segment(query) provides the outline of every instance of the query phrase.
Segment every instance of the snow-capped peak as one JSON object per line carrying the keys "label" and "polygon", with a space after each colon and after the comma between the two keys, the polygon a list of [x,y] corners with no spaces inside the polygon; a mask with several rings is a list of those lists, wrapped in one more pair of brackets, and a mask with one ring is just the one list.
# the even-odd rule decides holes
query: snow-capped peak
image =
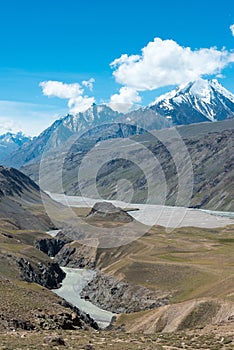
{"label": "snow-capped peak", "polygon": [[215,79],[207,80],[200,78],[196,80],[182,85],[177,88],[159,97],[149,106],[166,116],[170,116],[176,109],[178,115],[186,111],[187,115],[191,115],[195,113],[196,115],[200,114],[200,119],[205,118],[212,121],[226,119],[234,116],[234,95],[226,89]]}
{"label": "snow-capped peak", "polygon": [[13,143],[19,145],[20,145],[30,140],[32,138],[28,137],[21,132],[15,133],[8,132],[0,136],[0,142],[3,143]]}
{"label": "snow-capped peak", "polygon": [[16,134],[9,132],[6,133],[0,136],[0,161],[2,161],[8,157],[11,153],[15,151],[25,143],[31,140],[31,138],[26,136],[21,132],[16,133]]}
{"label": "snow-capped peak", "polygon": [[217,79],[214,79],[210,81],[210,84],[215,90],[228,99],[232,102],[234,103],[234,94],[229,91],[220,84]]}
{"label": "snow-capped peak", "polygon": [[234,94],[233,94],[223,87],[217,80],[218,79],[207,80],[200,78],[196,80],[195,81],[180,85],[179,87],[175,89],[156,98],[156,100],[150,105],[154,105],[162,101],[169,100],[177,97],[182,94],[188,94],[188,93],[209,103],[211,99],[212,96],[213,98],[213,90],[215,90],[227,98],[234,103]]}

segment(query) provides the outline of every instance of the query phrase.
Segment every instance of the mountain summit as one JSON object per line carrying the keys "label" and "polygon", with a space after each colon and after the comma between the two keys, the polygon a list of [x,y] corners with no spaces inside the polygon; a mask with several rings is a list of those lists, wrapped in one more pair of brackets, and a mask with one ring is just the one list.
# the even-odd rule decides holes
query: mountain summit
{"label": "mountain summit", "polygon": [[2,163],[7,166],[13,166],[19,169],[24,164],[31,162],[38,158],[40,158],[44,151],[52,150],[65,144],[68,139],[75,134],[81,134],[88,130],[93,128],[98,125],[116,121],[118,117],[123,115],[114,111],[106,105],[96,106],[98,105],[94,104],[84,112],[75,114],[76,115],[69,114],[55,121],[51,126],[44,130],[41,134],[25,144],[23,144],[21,148],[13,151],[9,157],[3,159]]}
{"label": "mountain summit", "polygon": [[[207,122],[220,121],[234,117],[234,95],[223,87],[217,80],[208,80],[198,79],[157,98],[151,106],[137,109],[126,114],[119,113],[113,110],[108,105],[98,105],[94,104],[84,112],[73,115],[69,114],[64,117],[57,120],[49,127],[38,136],[5,154],[5,147],[0,148],[0,159],[4,165],[19,168],[27,164],[34,162],[39,162],[44,151],[52,150],[60,148],[60,152],[64,151],[64,145],[70,137],[87,132],[91,135],[97,131],[96,127],[101,127],[102,138],[112,137],[117,137],[118,132],[113,134],[113,130],[107,126],[113,123],[129,124],[137,126],[135,128],[127,127],[128,132],[121,136],[128,137],[139,133],[139,127],[145,130],[157,130],[180,125],[185,125],[203,122]],[[103,135],[104,131],[106,125],[106,134]],[[106,135],[111,131],[111,135]],[[93,127],[96,130],[92,131]]]}
{"label": "mountain summit", "polygon": [[199,80],[182,85],[176,89],[157,98],[150,108],[169,119],[171,119],[174,125],[191,124],[206,121],[217,121],[227,119],[234,116],[234,95],[223,87],[216,79],[211,80],[197,79]]}
{"label": "mountain summit", "polygon": [[0,161],[7,157],[8,155],[14,151],[15,151],[25,143],[31,140],[31,138],[27,136],[26,136],[21,132],[16,133],[16,134],[9,132],[6,133],[0,136]]}

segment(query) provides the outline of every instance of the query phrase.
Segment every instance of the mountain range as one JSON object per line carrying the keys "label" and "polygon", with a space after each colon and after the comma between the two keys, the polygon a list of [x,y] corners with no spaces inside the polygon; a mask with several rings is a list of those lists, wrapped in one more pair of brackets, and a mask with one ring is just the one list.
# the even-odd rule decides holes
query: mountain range
{"label": "mountain range", "polygon": [[[21,169],[23,173],[16,169],[0,166],[0,293],[2,302],[0,322],[0,331],[5,332],[3,345],[10,343],[10,348],[18,348],[20,340],[28,348],[36,348],[37,344],[48,346],[65,345],[72,348],[72,343],[87,349],[105,349],[107,344],[119,344],[118,350],[124,346],[123,338],[128,346],[147,348],[146,341],[157,346],[200,348],[219,348],[230,349],[233,344],[233,225],[220,228],[181,227],[169,232],[162,226],[154,226],[143,236],[119,247],[102,248],[101,241],[93,247],[82,245],[77,239],[82,236],[85,225],[108,229],[108,235],[114,243],[113,227],[119,227],[122,235],[124,221],[128,222],[128,237],[135,237],[136,228],[130,215],[117,210],[118,221],[113,220],[113,207],[111,215],[103,215],[103,205],[97,204],[92,208],[68,208],[52,200],[43,190],[59,192],[61,175],[65,194],[80,195],[84,189],[95,197],[89,175],[94,175],[95,186],[103,199],[119,199],[118,191],[132,194],[132,202],[144,204],[152,192],[157,194],[156,203],[165,189],[165,205],[183,206],[183,192],[190,184],[189,169],[192,173],[192,188],[190,207],[230,211],[234,211],[234,191],[233,187],[234,167],[234,130],[233,97],[215,81],[206,82],[197,81],[163,96],[150,106],[124,115],[114,111],[107,106],[92,106],[87,112],[61,118],[37,137],[25,141],[12,135],[4,136],[6,144],[13,138],[17,148],[3,160]],[[97,273],[81,292],[84,298],[104,309],[123,313],[115,317],[108,332],[93,332],[92,328],[98,329],[96,322],[67,301],[56,296],[48,289],[59,288],[66,275],[62,267],[96,269]],[[73,213],[83,223],[71,228],[64,219],[70,224],[74,218]],[[87,171],[80,182],[78,175],[83,162]],[[52,238],[47,232],[52,229],[62,229]],[[105,144],[113,157],[109,159],[105,152]],[[195,225],[200,220],[195,209]],[[134,339],[121,330],[133,333]],[[88,158],[94,149],[95,158]],[[41,190],[34,180],[43,185]],[[212,339],[212,334],[218,334],[218,338]],[[53,223],[48,215],[52,211]],[[182,201],[177,201],[179,191]],[[184,187],[179,187],[182,178]],[[150,161],[149,153],[155,162]],[[71,288],[75,287],[73,278]],[[99,171],[95,173],[96,164]],[[95,340],[98,333],[101,337]]]}
{"label": "mountain range", "polygon": [[21,132],[16,133],[16,134],[9,132],[6,133],[0,136],[0,161],[7,158],[11,153],[17,150],[24,144],[30,141],[32,139]]}
{"label": "mountain range", "polygon": [[[122,136],[121,124],[113,124],[103,130],[99,127],[94,128],[92,136],[86,134],[71,145],[48,152],[42,162],[33,162],[24,166],[21,170],[39,184],[39,167],[40,169],[40,185],[45,190],[52,192],[78,196],[94,197],[94,184],[101,197],[110,200],[117,200],[121,192],[128,200],[128,194],[132,193],[132,203],[145,203],[148,197],[149,185],[145,176],[145,172],[152,171],[153,180],[150,187],[157,196],[152,196],[150,203],[159,204],[187,206],[186,197],[178,204],[179,179],[185,175],[186,187],[190,185],[188,176],[188,184],[186,178],[186,173],[178,172],[178,161],[183,160],[183,147],[179,141],[186,147],[186,156],[183,171],[191,167],[193,188],[190,207],[229,211],[234,211],[234,192],[232,181],[234,174],[234,119],[211,123],[200,123],[155,131],[151,133],[134,134],[134,130],[129,131],[133,134],[127,139],[135,148],[125,149],[124,157],[120,145],[124,146],[124,141],[119,141]],[[102,151],[102,141],[106,133],[112,138],[108,140],[108,146],[109,152],[114,154],[113,158],[107,160],[104,147]],[[78,179],[78,174],[84,165],[87,173],[85,177]],[[96,153],[96,160],[89,158],[91,149]],[[134,153],[137,157],[138,165],[131,161],[131,155],[134,160]],[[165,181],[160,183],[160,175],[162,171],[165,177]],[[162,186],[163,182],[167,185],[165,203],[164,200],[165,190]],[[94,169],[98,169],[97,177],[93,178]],[[63,187],[61,189],[61,175]],[[149,152],[150,158],[145,155]],[[150,163],[153,156],[154,162]],[[164,144],[159,140],[165,140]],[[169,153],[171,148],[173,155]]]}
{"label": "mountain range", "polygon": [[[96,126],[115,122],[119,123],[135,125],[146,130],[158,130],[175,126],[191,124],[203,122],[212,122],[226,119],[233,118],[234,114],[234,95],[228,91],[216,80],[206,80],[200,79],[198,80],[179,87],[179,88],[157,98],[151,106],[137,109],[126,114],[119,113],[112,110],[109,106],[105,105],[98,106],[94,104],[85,112],[74,115],[69,114],[62,118],[57,120],[49,127],[38,136],[30,140],[17,138],[23,143],[14,142],[15,146],[5,147],[7,143],[3,144],[4,151],[0,152],[0,159],[3,165],[12,166],[19,168],[24,165],[37,161],[45,151],[56,148],[64,144],[71,136],[84,133]],[[2,136],[3,141],[6,138]],[[12,143],[7,144],[12,146]]]}
{"label": "mountain range", "polygon": [[[85,155],[99,143],[105,140],[129,138],[138,142],[149,143],[148,147],[160,161],[169,183],[166,204],[175,206],[175,200],[178,184],[173,157],[168,155],[168,150],[161,146],[157,138],[160,138],[159,130],[176,130],[182,137],[191,158],[194,175],[194,190],[191,206],[225,210],[233,210],[231,179],[233,168],[233,159],[232,154],[233,146],[234,96],[215,80],[206,80],[200,79],[178,88],[160,97],[150,106],[124,114],[116,112],[106,105],[98,106],[94,104],[85,112],[74,115],[70,114],[56,121],[38,136],[30,140],[23,139],[22,134],[18,134],[19,138],[16,149],[2,161],[3,165],[19,168],[27,175],[37,182],[39,181],[39,168],[43,156],[43,172],[40,178],[43,189],[53,192],[62,192],[59,183],[59,177],[61,173],[61,163],[63,168],[63,184],[65,192],[70,195],[80,195],[81,187],[90,189],[92,195],[90,184],[85,181],[81,186],[78,182],[77,174]],[[101,192],[107,199],[115,199],[113,183],[123,178],[133,181],[135,194],[133,200],[143,202],[146,194],[146,180],[137,167],[117,159],[108,163],[99,171],[97,182]],[[138,152],[142,162],[146,161],[142,152]],[[150,131],[156,130],[155,138],[152,140]],[[179,148],[176,152],[180,152]]]}

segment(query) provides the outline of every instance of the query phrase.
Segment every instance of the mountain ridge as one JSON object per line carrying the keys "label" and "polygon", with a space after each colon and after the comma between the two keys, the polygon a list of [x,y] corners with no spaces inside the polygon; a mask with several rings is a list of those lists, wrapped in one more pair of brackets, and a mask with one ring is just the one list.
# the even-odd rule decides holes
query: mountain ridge
{"label": "mountain ridge", "polygon": [[[210,80],[199,79],[180,86],[176,89],[169,92],[157,98],[150,108],[167,118],[172,119],[173,124],[181,125],[182,124],[188,124],[196,122],[209,121],[217,121],[231,118],[234,114],[234,95],[222,86],[216,79]],[[189,109],[191,115],[189,115]]]}
{"label": "mountain ridge", "polygon": [[108,122],[113,121],[122,114],[114,111],[107,106],[98,106],[93,103],[93,106],[83,113],[79,113],[75,115],[68,114],[64,117],[57,120],[49,127],[46,129],[38,136],[26,143],[19,149],[12,153],[10,157],[2,161],[3,165],[19,168],[23,165],[34,161],[42,156],[43,152],[52,149],[54,149],[65,143],[70,137],[76,134],[82,133],[100,123],[103,124],[108,117]]}
{"label": "mountain ridge", "polygon": [[8,132],[7,133],[0,135],[0,161],[4,159],[8,156],[14,151],[15,151],[21,147],[24,143],[26,143],[31,140],[31,137],[25,135],[21,132],[16,133]]}
{"label": "mountain ridge", "polygon": [[137,126],[146,130],[157,130],[174,127],[180,125],[185,125],[203,122],[215,122],[221,120],[229,119],[234,117],[234,95],[223,87],[217,80],[209,80],[200,79],[194,82],[191,82],[157,98],[154,104],[147,107],[137,109],[126,114],[118,113],[106,105],[99,106],[94,104],[84,112],[73,115],[69,114],[57,120],[49,127],[43,131],[40,135],[25,143],[5,157],[0,157],[3,165],[19,168],[30,163],[40,161],[43,152],[63,146],[72,135],[80,135],[97,126],[113,123],[124,123]]}
{"label": "mountain ridge", "polygon": [[1,223],[14,228],[15,229],[25,229],[48,230],[54,228],[54,224],[52,223],[43,206],[43,200],[46,200],[58,211],[62,206],[51,200],[47,194],[40,190],[39,186],[31,179],[17,169],[0,166],[0,203]]}

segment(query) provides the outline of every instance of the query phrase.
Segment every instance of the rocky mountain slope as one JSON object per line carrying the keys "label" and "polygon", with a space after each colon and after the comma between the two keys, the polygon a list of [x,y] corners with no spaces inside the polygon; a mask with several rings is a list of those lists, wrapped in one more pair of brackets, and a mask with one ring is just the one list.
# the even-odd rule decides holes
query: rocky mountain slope
{"label": "rocky mountain slope", "polygon": [[5,159],[13,152],[20,148],[23,144],[31,140],[31,138],[26,136],[20,132],[14,134],[10,132],[9,132],[2,135],[0,135],[0,162]]}
{"label": "rocky mountain slope", "polygon": [[[95,268],[100,271],[83,290],[82,295],[98,305],[122,314],[118,316],[115,325],[130,332],[142,332],[146,333],[165,332],[186,332],[197,327],[218,326],[222,324],[227,326],[233,324],[233,275],[232,271],[233,225],[228,227],[212,229],[205,229],[190,227],[176,229],[169,233],[164,228],[157,226],[152,227],[143,237],[126,245],[115,248],[109,248],[93,247],[88,249],[75,241],[66,241],[64,245],[55,256],[54,260],[66,266]],[[60,233],[56,238],[62,240],[66,237]]]}
{"label": "rocky mountain slope", "polygon": [[[233,185],[234,171],[234,121],[226,122],[221,122],[226,130],[212,132],[212,128],[207,128],[207,134],[204,129],[202,133],[196,134],[196,128],[199,124],[193,127],[182,127],[178,129],[182,136],[192,165],[193,177],[191,180],[193,187],[193,191],[190,206],[193,207],[219,210],[234,211],[234,189]],[[96,183],[99,192],[105,199],[117,199],[117,195],[115,189],[116,184],[123,178],[128,179],[129,185],[125,189],[126,193],[132,185],[134,192],[132,203],[143,202],[148,198],[148,185],[144,173],[144,167],[140,173],[135,165],[124,160],[120,159],[112,162],[107,162],[99,171]],[[155,133],[154,138],[148,137],[147,134],[138,136],[134,139],[149,149],[159,162],[165,177],[167,188],[165,204],[170,205],[176,205],[176,201],[179,189],[178,184],[178,173],[174,161],[179,158],[182,151],[180,147],[173,147],[173,131],[170,135],[170,128],[166,131]],[[160,204],[160,191],[162,191],[161,197],[163,198],[164,189],[159,187],[157,191],[157,195],[151,199],[152,203]],[[144,148],[140,147],[137,156],[140,164],[146,161]],[[164,134],[164,140],[168,139],[167,146],[163,145],[156,136]],[[67,193],[73,193],[77,186],[71,183],[67,189]],[[160,168],[156,166],[153,172],[156,179],[160,174]],[[175,153],[173,156],[169,153],[170,142]],[[80,185],[81,189],[85,187],[87,194],[89,183]],[[155,179],[155,186],[157,186],[157,182]],[[192,129],[194,132],[194,137],[192,134]],[[179,204],[183,206],[183,201]]]}
{"label": "rocky mountain slope", "polygon": [[37,137],[23,145],[18,149],[13,152],[8,151],[8,156],[4,158],[4,151],[0,157],[2,164],[19,168],[24,165],[39,161],[42,154],[46,151],[57,148],[65,143],[71,136],[84,133],[93,128],[99,125],[108,124],[115,122],[119,123],[136,125],[140,128],[147,130],[158,130],[179,125],[221,120],[233,118],[234,114],[234,95],[221,86],[216,80],[209,81],[200,79],[194,82],[191,82],[156,99],[155,103],[149,107],[140,108],[124,115],[114,111],[106,105],[97,106],[95,104],[86,111],[75,115],[68,115],[56,121],[48,128]]}
{"label": "rocky mountain slope", "polygon": [[65,167],[69,173],[68,179],[77,178],[76,165],[98,142],[114,139],[122,139],[144,133],[144,130],[134,125],[128,125],[121,123],[111,123],[95,127],[80,136],[74,134],[66,143],[55,149],[49,150],[43,154],[43,162],[36,161],[22,167],[21,170],[35,181],[39,182],[39,169],[41,166],[41,185],[45,190],[47,186],[48,191],[54,192],[58,191],[58,182],[61,180],[57,177],[61,175],[61,166],[65,161],[66,165]]}
{"label": "rocky mountain slope", "polygon": [[[14,148],[4,145],[5,148],[0,148],[0,159],[4,165],[19,168],[27,164],[38,162],[45,151],[46,152],[56,149],[58,153],[69,139],[72,143],[72,137],[74,136],[78,138],[83,134],[92,134],[94,128],[94,134],[97,126],[99,126],[103,130],[107,129],[105,137],[108,138],[108,129],[112,123],[117,123],[123,126],[126,124],[125,129],[129,129],[128,134],[123,133],[122,138],[131,135],[131,130],[133,131],[133,135],[139,130],[143,133],[143,128],[148,130],[167,128],[172,126],[172,123],[163,116],[150,109],[140,109],[129,113],[125,115],[114,111],[106,105],[99,106],[94,105],[85,112],[74,115],[68,115],[56,121],[38,136],[27,142],[19,147]],[[136,127],[131,129],[130,125],[136,125]]]}
{"label": "rocky mountain slope", "polygon": [[[203,123],[177,127],[176,131],[183,142],[188,158],[192,165],[193,176],[192,180],[193,191],[190,206],[194,207],[220,210],[233,211],[234,190],[232,185],[234,173],[234,161],[233,157],[234,151],[233,137],[234,129],[234,119],[212,123]],[[83,160],[91,149],[98,150],[96,145],[97,139],[101,151],[101,144],[105,136],[98,126],[92,138],[89,134],[78,142],[74,142],[67,152],[64,161],[62,152],[57,157],[52,153],[43,163],[43,170],[41,174],[41,182],[45,185],[44,189],[53,192],[60,192],[59,182],[61,173],[59,171],[62,163],[63,167],[62,181],[65,193],[71,195],[80,195],[84,190],[92,197],[93,183],[85,179],[78,184],[78,172]],[[122,159],[122,149],[115,147],[115,138],[113,138],[113,153],[116,159],[108,161],[101,167],[94,161],[86,168],[91,170],[97,167],[99,171],[95,181],[98,191],[105,199],[117,199],[116,185],[120,186],[122,178],[130,182],[124,182],[122,191],[125,195],[129,189],[133,189],[132,203],[144,203],[148,194],[147,183],[144,173],[144,167],[142,170],[131,161],[131,148],[128,156],[129,160]],[[166,205],[176,205],[178,190],[178,173],[174,160],[181,157],[181,146],[172,143],[176,134],[172,129],[165,129],[151,134],[147,133],[130,138],[139,145],[139,150],[135,150],[139,164],[143,164],[148,161],[145,157],[145,146],[159,163],[157,167],[153,162],[153,172],[156,179],[160,169],[160,165],[165,177],[165,181],[167,185],[166,200]],[[39,164],[33,164],[23,168],[24,172],[38,182]],[[161,186],[157,190],[158,195],[152,199],[152,203],[161,204],[160,199],[164,194]],[[108,132],[112,137],[120,135],[109,128]],[[165,140],[165,145],[159,141],[160,137]],[[170,154],[169,148],[174,150],[174,156]],[[129,153],[126,148],[125,156]],[[156,180],[153,189],[157,184]]]}
{"label": "rocky mountain slope", "polygon": [[34,243],[35,239],[42,239],[48,237],[45,233],[31,230],[22,230],[7,227],[0,219],[0,288],[1,304],[0,331],[22,330],[29,331],[35,330],[37,331],[45,329],[49,330],[62,329],[86,329],[90,326],[96,328],[98,327],[92,319],[71,305],[55,295],[50,289],[58,288],[63,279],[65,274],[56,262],[52,262],[48,256],[34,247]]}
{"label": "rocky mountain slope", "polygon": [[13,168],[7,168],[0,166],[0,205],[1,221],[6,223],[5,225],[20,229],[32,229],[47,230],[54,227],[43,206],[42,198],[46,199],[52,206],[58,210],[62,207],[57,203],[51,200],[44,192],[40,190],[37,184],[28,177],[19,171]]}
{"label": "rocky mountain slope", "polygon": [[71,136],[82,133],[100,124],[110,123],[116,120],[121,114],[104,105],[99,107],[95,104],[85,112],[74,115],[69,114],[66,116],[57,120],[37,137],[25,144],[19,149],[3,160],[3,164],[7,166],[12,166],[19,168],[23,165],[32,162],[39,161],[43,153],[43,152],[57,148],[65,143]]}
{"label": "rocky mountain slope", "polygon": [[[126,331],[133,333],[142,332],[146,334],[154,334],[158,332],[167,333],[165,334],[176,332],[186,332],[186,330],[210,328],[212,324],[217,329],[220,324],[226,325],[227,328],[231,329],[233,322],[234,304],[213,298],[209,299],[203,298],[199,300],[196,300],[165,306],[156,310],[143,313],[135,313],[134,317],[131,315],[123,315],[119,316],[116,323],[118,326],[125,325]],[[232,342],[232,336],[229,339],[230,345]],[[196,345],[202,348],[202,344]],[[193,345],[195,346],[195,341]]]}
{"label": "rocky mountain slope", "polygon": [[216,80],[208,80],[200,79],[179,87],[175,90],[163,95],[156,99],[155,103],[152,104],[151,109],[172,121],[173,125],[178,125],[196,123],[207,121],[215,121],[233,118],[234,114],[234,95],[227,90]]}
{"label": "rocky mountain slope", "polygon": [[0,170],[0,264],[0,294],[1,298],[0,319],[0,331],[4,331],[23,329],[27,331],[47,329],[86,329],[90,326],[97,329],[97,325],[91,318],[53,294],[50,290],[59,288],[64,278],[65,274],[57,262],[51,260],[49,256],[40,250],[36,242],[42,242],[51,237],[45,231],[54,228],[54,224],[49,219],[43,206],[42,197],[58,212],[63,209],[61,205],[52,201],[45,193],[41,192],[38,186],[29,178],[14,168],[3,168],[1,165]]}

